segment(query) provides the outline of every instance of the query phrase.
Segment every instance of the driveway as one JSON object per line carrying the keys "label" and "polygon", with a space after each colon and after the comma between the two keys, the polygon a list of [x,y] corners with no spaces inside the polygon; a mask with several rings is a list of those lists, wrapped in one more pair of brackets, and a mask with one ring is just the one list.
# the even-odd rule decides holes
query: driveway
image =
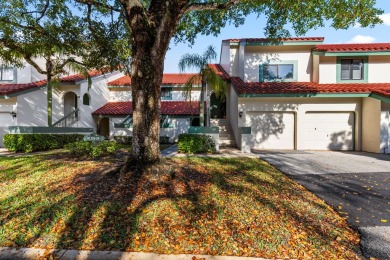
{"label": "driveway", "polygon": [[342,216],[346,217],[349,224],[354,228],[358,229],[362,236],[361,247],[366,256],[390,259],[390,155],[355,152],[301,151],[279,151],[265,152],[256,152],[261,158],[277,168],[330,204]]}

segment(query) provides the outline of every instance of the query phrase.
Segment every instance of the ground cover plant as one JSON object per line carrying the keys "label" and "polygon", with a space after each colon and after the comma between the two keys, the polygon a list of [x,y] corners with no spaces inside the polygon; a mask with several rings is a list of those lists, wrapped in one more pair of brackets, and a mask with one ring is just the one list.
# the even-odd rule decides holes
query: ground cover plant
{"label": "ground cover plant", "polygon": [[279,257],[326,259],[359,258],[358,235],[348,227],[344,219],[321,200],[260,159],[239,158],[233,159],[210,157],[203,158],[193,157],[163,159],[163,165],[146,168],[142,174],[120,173],[115,170],[119,159],[114,156],[96,160],[81,160],[70,157],[66,152],[18,157],[0,157],[0,246],[110,250],[145,251],[164,253],[177,253],[257,256],[266,258]]}

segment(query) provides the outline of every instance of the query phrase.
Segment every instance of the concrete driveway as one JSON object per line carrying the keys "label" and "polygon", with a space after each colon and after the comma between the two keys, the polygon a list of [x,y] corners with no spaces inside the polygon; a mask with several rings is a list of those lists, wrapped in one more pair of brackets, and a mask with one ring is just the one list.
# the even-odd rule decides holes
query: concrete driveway
{"label": "concrete driveway", "polygon": [[364,153],[358,152],[301,151],[279,151],[265,152],[256,152],[260,157],[292,178],[324,200],[343,216],[347,218],[348,223],[354,228],[358,229],[362,236],[361,246],[364,254],[368,257],[377,257],[383,259],[390,259],[390,155]]}

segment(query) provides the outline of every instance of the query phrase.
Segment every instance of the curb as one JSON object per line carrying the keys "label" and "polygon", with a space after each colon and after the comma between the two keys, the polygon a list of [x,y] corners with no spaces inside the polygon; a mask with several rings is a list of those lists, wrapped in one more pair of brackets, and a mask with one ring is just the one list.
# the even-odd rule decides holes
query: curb
{"label": "curb", "polygon": [[0,259],[3,260],[7,259],[8,260],[45,259],[70,260],[72,259],[83,260],[160,260],[233,260],[237,259],[242,260],[266,260],[263,258],[230,256],[192,255],[188,254],[182,254],[172,255],[151,253],[137,252],[106,251],[94,251],[84,250],[80,251],[76,250],[54,249],[49,250],[34,248],[22,248],[18,249],[9,247],[0,247]]}

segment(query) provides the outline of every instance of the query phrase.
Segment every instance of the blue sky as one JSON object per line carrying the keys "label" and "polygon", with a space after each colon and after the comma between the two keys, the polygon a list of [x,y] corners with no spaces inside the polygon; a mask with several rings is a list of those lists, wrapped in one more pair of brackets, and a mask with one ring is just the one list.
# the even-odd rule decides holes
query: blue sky
{"label": "blue sky", "polygon": [[[256,15],[251,15],[246,18],[245,24],[239,27],[232,26],[228,26],[222,29],[220,34],[218,37],[210,36],[198,36],[193,46],[188,46],[188,43],[182,43],[175,45],[172,41],[169,50],[166,56],[164,72],[169,73],[179,72],[178,67],[178,62],[181,56],[186,53],[197,53],[202,54],[208,45],[213,45],[219,54],[222,39],[237,38],[253,38],[264,37],[264,28],[266,24],[264,18],[256,18]],[[377,6],[384,11],[384,15],[381,17],[385,24],[375,26],[374,28],[359,28],[358,26],[350,28],[347,30],[338,30],[328,27],[321,28],[309,31],[305,36],[320,36],[325,37],[324,43],[342,43],[357,42],[361,43],[374,42],[390,42],[390,9],[389,0],[377,0]],[[219,63],[219,55],[215,62]]]}

